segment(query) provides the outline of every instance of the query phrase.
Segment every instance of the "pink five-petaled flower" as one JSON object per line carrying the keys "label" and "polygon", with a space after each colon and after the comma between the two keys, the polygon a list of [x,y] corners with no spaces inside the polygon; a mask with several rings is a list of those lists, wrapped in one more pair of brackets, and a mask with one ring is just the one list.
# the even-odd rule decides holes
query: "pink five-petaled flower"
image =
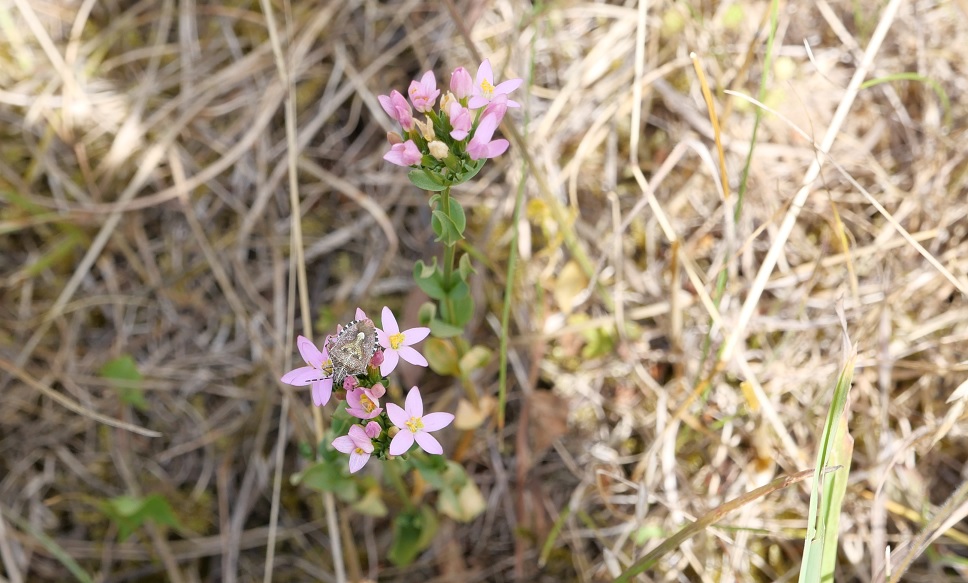
{"label": "pink five-petaled flower", "polygon": [[[477,73],[473,90],[473,94],[468,103],[468,107],[472,109],[476,109],[486,105],[496,96],[502,94],[506,95],[518,87],[523,83],[523,79],[509,79],[495,86],[493,82],[493,75],[491,66],[487,58],[481,64]],[[520,107],[520,104],[509,99],[506,106],[514,108]]]}
{"label": "pink five-petaled flower", "polygon": [[357,425],[351,426],[347,435],[336,438],[332,443],[333,447],[340,452],[349,454],[349,468],[351,473],[358,471],[367,463],[374,449],[371,439],[380,435],[381,427],[377,422],[371,421],[364,427]]}
{"label": "pink five-petaled flower", "polygon": [[415,441],[426,452],[432,454],[443,454],[443,449],[439,442],[429,433],[444,428],[454,420],[454,414],[439,412],[423,415],[423,403],[418,389],[415,385],[408,393],[405,403],[405,410],[390,402],[387,406],[387,413],[392,423],[401,430],[392,439],[388,451],[390,455],[397,456],[407,452]]}
{"label": "pink five-petaled flower", "polygon": [[389,151],[382,157],[387,161],[400,166],[411,166],[421,162],[422,154],[412,139],[400,144],[394,144]]}
{"label": "pink five-petaled flower", "polygon": [[502,154],[506,151],[509,145],[508,141],[504,139],[491,140],[494,132],[497,126],[497,120],[495,114],[489,114],[483,117],[470,141],[467,145],[466,150],[471,159],[476,160],[487,158],[493,158]]}
{"label": "pink five-petaled flower", "polygon": [[450,84],[450,90],[458,100],[461,100],[470,95],[471,95],[473,87],[473,81],[468,71],[464,67],[459,67],[452,72]]}
{"label": "pink five-petaled flower", "polygon": [[410,105],[401,93],[393,89],[389,96],[383,95],[378,96],[378,100],[385,111],[390,117],[400,123],[403,129],[408,132],[414,128],[414,120]]}
{"label": "pink five-petaled flower", "polygon": [[380,367],[380,375],[387,376],[396,368],[400,358],[412,364],[420,366],[428,366],[428,361],[411,346],[416,343],[421,341],[429,335],[430,329],[426,327],[412,328],[401,332],[394,316],[388,307],[383,307],[382,315],[383,330],[377,329],[378,341],[384,349],[384,360]]}
{"label": "pink five-petaled flower", "polygon": [[330,399],[333,387],[333,380],[331,376],[331,363],[327,352],[325,348],[321,351],[308,339],[300,335],[297,339],[297,347],[302,357],[309,366],[301,367],[288,372],[280,380],[284,383],[295,386],[313,385],[311,389],[313,401],[316,406],[324,406]]}
{"label": "pink five-petaled flower", "polygon": [[436,100],[440,93],[436,86],[436,80],[432,71],[427,71],[419,81],[412,81],[409,88],[409,95],[415,109],[418,111],[426,113],[433,110]]}
{"label": "pink five-petaled flower", "polygon": [[363,387],[357,387],[348,391],[346,395],[347,407],[347,413],[364,420],[372,419],[380,414],[383,409],[379,407],[379,398],[369,388]]}
{"label": "pink five-petaled flower", "polygon": [[460,141],[464,140],[468,135],[472,125],[473,120],[469,110],[461,105],[458,101],[450,101],[447,112],[452,128],[450,135],[453,139]]}

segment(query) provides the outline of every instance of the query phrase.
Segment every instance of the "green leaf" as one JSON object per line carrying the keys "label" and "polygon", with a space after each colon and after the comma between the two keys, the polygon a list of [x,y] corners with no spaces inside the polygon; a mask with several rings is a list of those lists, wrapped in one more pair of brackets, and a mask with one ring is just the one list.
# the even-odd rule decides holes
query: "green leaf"
{"label": "green leaf", "polygon": [[450,338],[462,335],[464,331],[463,328],[451,325],[437,318],[433,318],[429,324],[432,336],[439,338]]}
{"label": "green leaf", "polygon": [[431,369],[438,374],[445,376],[455,376],[459,373],[458,366],[458,359],[456,350],[450,342],[439,338],[432,337],[426,340],[423,346],[423,355],[427,360]]}
{"label": "green leaf", "polygon": [[435,209],[442,196],[441,194],[433,194],[428,200],[428,204],[431,209]]}
{"label": "green leaf", "polygon": [[470,255],[465,253],[461,257],[459,261],[459,272],[461,280],[466,281],[468,280],[471,273],[476,273],[471,263]]}
{"label": "green leaf", "polygon": [[149,406],[145,400],[142,385],[142,377],[132,356],[126,354],[105,363],[98,373],[104,378],[111,381],[111,385],[117,392],[123,402],[145,412]]}
{"label": "green leaf", "polygon": [[486,508],[487,504],[480,491],[472,480],[467,480],[463,485],[455,489],[442,491],[438,498],[438,509],[440,513],[460,522],[468,523],[481,514]]}
{"label": "green leaf", "polygon": [[415,263],[414,274],[415,279],[420,278],[427,278],[432,276],[437,270],[437,258],[433,257],[430,265],[425,264],[423,260],[419,260]]}
{"label": "green leaf", "polygon": [[460,300],[468,296],[469,294],[469,287],[464,281],[460,281],[451,289],[447,292],[447,296],[451,301]]}
{"label": "green leaf", "polygon": [[451,197],[450,202],[450,217],[455,225],[458,232],[463,239],[463,234],[466,228],[466,216],[463,208],[454,197]]}
{"label": "green leaf", "polygon": [[431,321],[433,320],[437,310],[436,305],[432,302],[424,302],[418,310],[418,321],[421,326],[428,326]]}
{"label": "green leaf", "polygon": [[359,495],[355,481],[348,473],[348,469],[346,457],[330,449],[319,462],[292,476],[291,481],[294,485],[300,484],[317,491],[331,492],[343,501],[348,503],[357,500]]}
{"label": "green leaf", "polygon": [[432,541],[438,525],[436,517],[432,509],[426,506],[410,509],[398,515],[394,523],[393,542],[387,558],[397,566],[404,566],[412,563],[419,553],[427,548]]}
{"label": "green leaf", "polygon": [[469,294],[458,298],[451,297],[449,302],[441,302],[441,315],[443,320],[456,326],[463,327],[468,323],[473,315],[474,309],[474,303],[472,298]]}
{"label": "green leaf", "polygon": [[463,238],[461,229],[460,231],[452,218],[440,210],[434,210],[432,213],[432,227],[437,237],[436,241],[440,241],[449,246],[453,245]]}
{"label": "green leaf", "polygon": [[465,164],[465,169],[453,184],[455,185],[464,183],[470,180],[476,176],[484,166],[486,162],[486,158]]}
{"label": "green leaf", "polygon": [[418,261],[414,267],[413,277],[418,287],[431,298],[441,300],[447,297],[447,293],[444,289],[442,283],[442,274],[438,271],[431,271],[430,275],[421,278],[421,274],[431,269],[424,265],[422,261]]}
{"label": "green leaf", "polygon": [[146,497],[120,496],[101,503],[101,510],[119,526],[119,540],[124,541],[137,529],[149,520],[159,525],[165,525],[175,528],[181,528],[168,501],[160,495],[154,494]]}
{"label": "green leaf", "polygon": [[448,463],[442,456],[434,455],[412,455],[410,461],[427,483],[436,489],[444,489],[448,485],[444,475],[448,470]]}
{"label": "green leaf", "polygon": [[376,517],[382,517],[387,515],[388,511],[387,507],[382,498],[381,489],[378,484],[374,483],[372,487],[367,488],[364,494],[357,502],[352,505],[353,509],[361,514]]}
{"label": "green leaf", "polygon": [[444,190],[447,186],[435,175],[423,169],[415,169],[408,172],[408,179],[416,186],[424,190],[435,192]]}
{"label": "green leaf", "polygon": [[489,363],[494,353],[489,349],[479,345],[475,345],[460,358],[459,365],[460,370],[464,375],[468,374],[474,370],[485,367]]}

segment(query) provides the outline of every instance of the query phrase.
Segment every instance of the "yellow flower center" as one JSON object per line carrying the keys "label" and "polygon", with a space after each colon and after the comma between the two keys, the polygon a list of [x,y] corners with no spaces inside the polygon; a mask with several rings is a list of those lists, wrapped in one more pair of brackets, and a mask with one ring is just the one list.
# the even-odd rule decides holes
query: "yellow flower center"
{"label": "yellow flower center", "polygon": [[357,447],[355,450],[355,453],[360,454],[365,454],[366,452],[361,448]]}
{"label": "yellow flower center", "polygon": [[493,93],[494,87],[487,79],[483,79],[480,85],[482,92],[485,97],[490,98]]}
{"label": "yellow flower center", "polygon": [[365,412],[370,413],[375,409],[375,405],[369,397],[365,393],[360,396],[360,406]]}
{"label": "yellow flower center", "polygon": [[333,365],[331,359],[326,359],[322,364],[320,370],[327,376],[332,376],[333,370]]}
{"label": "yellow flower center", "polygon": [[396,350],[400,348],[404,341],[405,337],[403,333],[398,333],[390,336],[389,339],[391,349]]}
{"label": "yellow flower center", "polygon": [[411,417],[409,421],[406,422],[407,429],[412,433],[415,433],[423,429],[424,426],[421,418],[415,417]]}

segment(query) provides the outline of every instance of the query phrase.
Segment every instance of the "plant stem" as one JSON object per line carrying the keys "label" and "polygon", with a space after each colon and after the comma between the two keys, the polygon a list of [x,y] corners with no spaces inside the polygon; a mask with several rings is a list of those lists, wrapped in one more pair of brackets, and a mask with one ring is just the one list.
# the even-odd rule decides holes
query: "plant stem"
{"label": "plant stem", "polygon": [[[449,292],[457,284],[454,273],[455,269],[457,242],[451,245],[445,244],[443,263],[443,288]],[[461,370],[458,375],[468,400],[476,407],[480,404],[477,393],[465,374]],[[447,186],[440,194],[440,209],[447,217],[451,217],[451,205],[450,186]],[[447,317],[442,319],[448,324],[457,325],[455,310],[449,295],[441,302],[445,304]],[[453,340],[459,360],[467,352],[468,348],[465,338],[458,337]]]}

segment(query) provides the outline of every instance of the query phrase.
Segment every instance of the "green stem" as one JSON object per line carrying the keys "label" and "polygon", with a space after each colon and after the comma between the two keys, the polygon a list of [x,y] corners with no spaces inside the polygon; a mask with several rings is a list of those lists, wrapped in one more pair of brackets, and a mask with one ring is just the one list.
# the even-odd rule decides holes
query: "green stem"
{"label": "green stem", "polygon": [[[451,245],[445,244],[443,263],[443,288],[449,292],[456,285],[455,276],[456,255],[457,243]],[[477,393],[465,374],[460,370],[459,377],[467,399],[476,407],[480,404]],[[451,217],[451,206],[450,185],[440,192],[440,211],[448,217]],[[454,307],[449,295],[441,302],[445,303],[448,317],[443,319],[446,323],[457,326]],[[456,337],[454,342],[458,360],[467,352],[469,348],[465,339],[461,337]]]}

